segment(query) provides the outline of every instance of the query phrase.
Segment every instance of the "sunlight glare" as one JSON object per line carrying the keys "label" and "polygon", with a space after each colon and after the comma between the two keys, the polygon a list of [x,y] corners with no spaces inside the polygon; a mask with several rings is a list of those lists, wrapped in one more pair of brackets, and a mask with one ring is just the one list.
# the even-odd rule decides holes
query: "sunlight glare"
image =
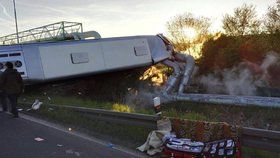
{"label": "sunlight glare", "polygon": [[183,28],[183,32],[186,37],[191,40],[194,40],[196,38],[197,34],[197,32],[194,28],[190,27],[185,27],[187,28]]}

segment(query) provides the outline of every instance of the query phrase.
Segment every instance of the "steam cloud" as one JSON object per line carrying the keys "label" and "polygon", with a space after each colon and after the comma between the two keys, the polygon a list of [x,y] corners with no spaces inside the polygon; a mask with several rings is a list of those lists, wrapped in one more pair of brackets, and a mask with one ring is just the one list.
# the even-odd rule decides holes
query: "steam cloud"
{"label": "steam cloud", "polygon": [[268,68],[273,65],[280,61],[279,55],[274,52],[269,52],[263,60],[262,64],[258,65],[254,63],[247,61],[242,62],[237,66],[236,66],[231,69],[217,70],[213,73],[201,77],[199,81],[206,89],[207,93],[218,93],[234,95],[252,95],[250,96],[256,95],[257,89],[258,86],[262,87],[266,87],[268,85],[268,81],[270,77],[268,72]]}
{"label": "steam cloud", "polygon": [[[206,89],[207,93],[218,94],[241,95],[252,95],[250,96],[256,95],[257,91],[257,87],[264,87],[268,86],[268,81],[270,77],[268,71],[269,67],[280,62],[280,57],[274,52],[269,52],[263,60],[261,64],[257,64],[247,61],[242,62],[236,66],[230,69],[218,70],[210,74],[200,77],[198,83]],[[159,96],[162,103],[167,102],[166,98],[161,95],[164,89],[163,87],[155,86],[150,86],[143,84],[139,85],[140,88],[132,89],[134,88],[129,88],[124,102],[128,105],[136,107],[151,107],[153,104],[153,98]],[[195,67],[193,75],[197,71]]]}
{"label": "steam cloud", "polygon": [[145,89],[144,88],[134,89],[129,90],[129,92],[126,97],[125,104],[132,106],[138,107],[149,107],[153,106],[153,98],[158,97],[160,97],[161,101],[161,103],[167,102],[168,100],[162,96],[163,87],[150,87],[150,90],[149,88]]}

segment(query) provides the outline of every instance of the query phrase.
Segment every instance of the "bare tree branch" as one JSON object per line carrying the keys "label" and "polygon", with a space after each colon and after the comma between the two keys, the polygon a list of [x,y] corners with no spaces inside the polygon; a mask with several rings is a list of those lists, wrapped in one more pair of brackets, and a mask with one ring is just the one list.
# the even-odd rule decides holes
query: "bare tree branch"
{"label": "bare tree branch", "polygon": [[280,0],[277,0],[276,4],[277,5],[268,7],[268,11],[267,11],[265,20],[264,22],[265,28],[268,33],[273,33],[271,34],[278,32],[280,32]]}
{"label": "bare tree branch", "polygon": [[223,19],[223,29],[224,29],[226,34],[234,36],[244,35],[251,34],[256,34],[260,32],[260,27],[261,21],[257,19],[256,11],[254,6],[252,5],[243,4],[242,6],[235,9],[233,15],[226,14]]}
{"label": "bare tree branch", "polygon": [[[203,43],[207,38],[209,33],[210,21],[208,18],[202,17],[195,17],[190,13],[186,13],[182,15],[179,15],[175,17],[167,23],[167,27],[169,35],[175,46],[175,49],[179,51],[186,51],[192,54],[193,53],[200,53],[200,48]],[[195,30],[196,32],[196,37],[191,39],[183,32],[187,28],[191,28]]]}

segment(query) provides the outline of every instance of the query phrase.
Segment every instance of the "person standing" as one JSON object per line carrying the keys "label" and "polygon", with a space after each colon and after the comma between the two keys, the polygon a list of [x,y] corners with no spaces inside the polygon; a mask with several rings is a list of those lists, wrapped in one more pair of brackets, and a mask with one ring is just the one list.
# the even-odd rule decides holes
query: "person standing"
{"label": "person standing", "polygon": [[13,68],[13,64],[11,62],[7,62],[6,65],[7,68],[2,75],[2,83],[4,87],[4,91],[6,96],[10,102],[11,104],[11,108],[12,108],[11,112],[14,116],[16,118],[18,117],[17,102],[17,100],[19,96],[23,91],[23,82],[22,78],[20,74],[17,70]]}
{"label": "person standing", "polygon": [[0,73],[0,104],[1,102],[3,112],[6,112],[7,110],[6,96],[4,90],[4,85],[2,81],[2,76],[3,72],[1,70]]}

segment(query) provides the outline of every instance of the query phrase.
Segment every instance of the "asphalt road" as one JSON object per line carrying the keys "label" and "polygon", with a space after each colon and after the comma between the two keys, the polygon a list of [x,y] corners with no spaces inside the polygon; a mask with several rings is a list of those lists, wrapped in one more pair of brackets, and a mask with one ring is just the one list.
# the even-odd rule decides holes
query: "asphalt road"
{"label": "asphalt road", "polygon": [[[38,123],[21,118],[13,118],[9,115],[5,113],[0,113],[0,158],[78,158],[76,157],[85,158],[127,158],[138,157],[136,156],[113,148],[109,145],[103,145],[97,142],[79,137]],[[42,141],[36,141],[35,138],[42,138]]]}

